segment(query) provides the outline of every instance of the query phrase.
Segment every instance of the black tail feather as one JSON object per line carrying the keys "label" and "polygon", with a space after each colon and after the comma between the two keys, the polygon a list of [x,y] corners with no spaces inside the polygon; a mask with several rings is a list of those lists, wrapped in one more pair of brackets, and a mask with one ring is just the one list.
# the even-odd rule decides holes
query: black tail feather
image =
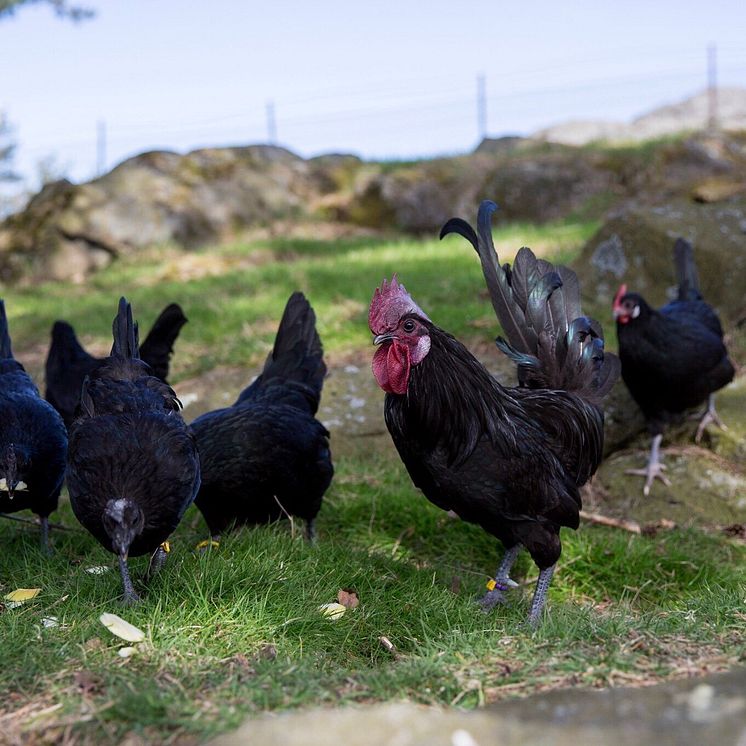
{"label": "black tail feather", "polygon": [[83,348],[78,339],[72,326],[64,321],[58,320],[54,322],[51,332],[51,341],[48,359],[53,359],[57,360],[62,364],[68,364],[83,360],[93,359],[91,355]]}
{"label": "black tail feather", "polygon": [[603,353],[603,336],[600,324],[581,315],[579,282],[575,273],[567,267],[554,267],[549,261],[537,259],[528,247],[520,249],[512,266],[501,267],[493,243],[491,231],[491,216],[497,207],[493,202],[483,201],[478,212],[478,229],[476,233],[464,220],[451,219],[442,227],[441,238],[450,233],[457,233],[468,240],[478,253],[493,307],[507,340],[498,339],[498,347],[517,363],[519,384],[534,388],[550,388],[570,391],[591,400],[597,400],[609,390],[618,377],[620,366],[616,356]]}
{"label": "black tail feather", "polygon": [[139,359],[138,334],[137,324],[134,322],[130,303],[122,296],[119,302],[118,312],[113,322],[112,328],[113,336],[113,345],[111,351],[111,357],[116,356],[129,359]]}
{"label": "black tail feather", "polygon": [[4,302],[1,298],[0,301],[0,359],[4,359],[13,358],[12,348]]}
{"label": "black tail feather", "polygon": [[678,285],[678,300],[701,300],[702,297],[700,289],[697,269],[694,261],[692,244],[682,238],[678,238],[675,243],[673,251]]}
{"label": "black tail feather", "polygon": [[179,334],[181,329],[188,321],[181,308],[177,303],[172,303],[164,309],[156,320],[148,335],[140,346],[140,357],[152,368],[154,375],[164,381],[168,378],[170,360],[173,350],[173,345]]}
{"label": "black tail feather", "polygon": [[316,315],[302,292],[295,292],[289,298],[279,325],[273,349],[266,361],[261,375],[239,396],[237,404],[263,394],[272,386],[272,396],[307,410],[314,415],[317,410],[327,369],[323,359],[323,349],[316,327]]}
{"label": "black tail feather", "polygon": [[512,274],[506,273],[499,263],[492,239],[490,222],[492,213],[497,209],[497,205],[490,201],[482,201],[478,213],[478,234],[465,221],[455,218],[448,221],[440,232],[441,239],[449,233],[455,232],[468,239],[479,256],[493,307],[511,346],[517,351],[531,354],[536,350],[537,334],[527,326],[523,308],[514,302],[511,281],[521,285],[521,278],[514,277],[518,269],[514,264]]}

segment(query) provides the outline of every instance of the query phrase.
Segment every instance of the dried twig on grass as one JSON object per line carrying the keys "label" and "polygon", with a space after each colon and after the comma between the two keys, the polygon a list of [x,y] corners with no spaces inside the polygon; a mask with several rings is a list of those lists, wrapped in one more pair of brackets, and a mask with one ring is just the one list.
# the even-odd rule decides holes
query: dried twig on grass
{"label": "dried twig on grass", "polygon": [[659,530],[670,530],[676,528],[676,524],[672,521],[668,519],[661,519],[653,523],[641,526],[638,522],[631,520],[614,518],[595,513],[580,511],[580,517],[592,523],[620,529],[639,535],[647,536],[651,537],[656,535]]}
{"label": "dried twig on grass", "polygon": [[401,655],[395,646],[388,637],[384,636],[379,636],[379,642],[384,649],[391,654],[395,661],[400,659]]}
{"label": "dried twig on grass", "polygon": [[617,519],[596,513],[591,513],[584,511],[580,511],[580,517],[592,523],[621,529],[638,535],[643,532],[640,526],[636,521],[621,519]]}

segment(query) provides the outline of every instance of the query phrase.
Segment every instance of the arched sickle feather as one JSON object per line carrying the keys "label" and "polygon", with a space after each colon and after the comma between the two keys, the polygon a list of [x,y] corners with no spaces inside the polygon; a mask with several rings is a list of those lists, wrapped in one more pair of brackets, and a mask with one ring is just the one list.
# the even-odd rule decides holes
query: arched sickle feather
{"label": "arched sickle feather", "polygon": [[439,236],[440,240],[452,233],[456,233],[467,239],[478,253],[478,239],[476,233],[467,222],[460,218],[451,218],[442,226]]}
{"label": "arched sickle feather", "polygon": [[492,239],[491,226],[491,215],[498,207],[493,201],[485,200],[480,204],[477,221],[478,243],[478,251],[490,297],[498,319],[512,346],[519,351],[531,354],[536,351],[536,334],[527,327],[523,310],[515,302],[505,273],[501,270]]}
{"label": "arched sickle feather", "polygon": [[508,277],[500,266],[491,235],[491,215],[498,207],[493,201],[485,200],[480,205],[477,217],[478,229],[477,233],[463,220],[456,218],[449,220],[443,227],[440,234],[441,239],[450,233],[457,233],[467,239],[478,253],[492,304],[498,319],[511,345],[520,352],[533,353],[536,345],[536,335],[526,328],[524,313],[514,302]]}

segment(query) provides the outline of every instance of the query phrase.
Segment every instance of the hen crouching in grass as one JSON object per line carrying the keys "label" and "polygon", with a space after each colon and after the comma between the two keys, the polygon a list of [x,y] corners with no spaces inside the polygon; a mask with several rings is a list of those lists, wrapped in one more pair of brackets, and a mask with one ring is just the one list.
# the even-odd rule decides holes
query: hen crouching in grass
{"label": "hen crouching in grass", "polygon": [[64,479],[67,444],[67,433],[62,419],[52,406],[42,399],[37,388],[23,366],[13,356],[4,303],[0,299],[0,514],[29,509],[40,517],[42,548],[49,553],[49,515],[56,509]]}
{"label": "hen crouching in grass", "polygon": [[169,386],[151,374],[151,369],[139,357],[137,330],[129,303],[122,297],[113,326],[114,341],[110,356],[85,379],[81,395],[80,410],[70,429],[67,478],[72,508],[79,521],[108,550],[118,556],[126,604],[139,600],[128,571],[127,558],[157,552],[158,565],[166,558],[161,546],[175,529],[197,492],[200,480],[199,461],[195,442],[180,414],[180,403]]}
{"label": "hen crouching in grass", "polygon": [[500,540],[507,551],[480,605],[487,611],[503,601],[512,584],[509,572],[522,547],[527,549],[540,571],[529,615],[531,626],[539,622],[557,560],[561,554],[560,528],[578,528],[581,503],[579,488],[596,472],[603,452],[603,413],[600,400],[619,376],[619,359],[604,353],[602,331],[597,323],[581,315],[578,280],[572,271],[537,259],[529,249],[520,249],[512,268],[500,266],[492,242],[490,216],[496,205],[484,201],[479,209],[477,234],[464,220],[452,219],[442,228],[441,237],[454,232],[467,238],[479,254],[492,302],[507,339],[498,338],[498,347],[518,364],[518,388],[504,388],[460,342],[434,324],[395,277],[375,291],[369,311],[369,326],[378,347],[373,360],[373,373],[385,394],[384,419],[397,449],[415,485],[434,504],[480,526]]}
{"label": "hen crouching in grass", "polygon": [[202,483],[196,502],[204,517],[214,542],[232,525],[265,523],[294,516],[305,519],[309,541],[315,537],[314,522],[333,474],[328,431],[314,416],[318,409],[326,369],[321,341],[316,330],[314,311],[303,294],[297,291],[289,298],[280,323],[273,348],[259,377],[244,390],[232,406],[202,415],[190,425],[198,443],[202,469]]}

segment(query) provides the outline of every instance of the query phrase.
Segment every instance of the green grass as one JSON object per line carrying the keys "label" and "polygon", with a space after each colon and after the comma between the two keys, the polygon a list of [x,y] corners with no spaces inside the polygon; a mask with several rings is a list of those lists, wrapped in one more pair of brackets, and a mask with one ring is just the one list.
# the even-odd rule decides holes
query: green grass
{"label": "green grass", "polygon": [[[0,686],[6,693],[0,713],[34,702],[18,727],[46,732],[69,720],[77,735],[93,741],[134,731],[152,739],[187,733],[203,738],[234,726],[247,714],[290,707],[407,698],[420,702],[474,706],[483,701],[571,682],[588,686],[639,679],[648,681],[674,674],[680,669],[745,658],[746,646],[742,637],[744,548],[694,530],[668,532],[653,539],[592,527],[564,534],[564,552],[550,595],[550,614],[535,634],[524,626],[530,589],[515,592],[515,602],[486,617],[473,604],[498,559],[495,543],[478,528],[451,520],[416,493],[400,465],[383,458],[350,457],[338,463],[338,474],[319,519],[320,541],[314,548],[287,525],[240,530],[224,540],[219,549],[200,555],[190,550],[205,534],[201,518],[192,509],[174,536],[169,564],[145,591],[145,601],[134,609],[122,609],[117,600],[121,585],[113,560],[84,532],[56,532],[54,557],[41,556],[34,528],[1,524],[3,593],[17,586],[42,588],[37,599],[2,613]],[[123,662],[116,653],[121,645],[97,620],[103,610],[118,613],[147,632],[134,657]],[[336,622],[321,615],[318,605],[334,601],[340,588],[355,588],[362,603]],[[524,557],[515,577],[531,577],[535,569]],[[84,568],[99,564],[113,568],[103,576],[90,575]],[[135,577],[142,577],[147,560],[131,560]],[[67,503],[56,518],[75,527]],[[42,628],[43,616],[57,616],[60,627]],[[379,642],[383,635],[397,647],[394,657]],[[35,720],[33,714],[56,704],[59,708]],[[277,651],[274,660],[261,655],[269,644]]]}
{"label": "green grass", "polygon": [[[420,305],[443,327],[460,336],[493,338],[495,327],[476,256],[465,240],[455,237],[442,242],[394,238],[362,238],[331,241],[280,239],[196,251],[188,254],[163,249],[135,259],[125,259],[94,276],[84,288],[60,283],[49,283],[19,290],[4,290],[15,348],[21,353],[33,344],[46,346],[51,325],[57,317],[69,320],[87,345],[95,344],[102,353],[110,346],[110,330],[119,294],[126,294],[144,331],[168,301],[181,303],[190,321],[181,334],[173,368],[175,381],[210,370],[217,365],[254,365],[270,350],[284,303],[291,292],[299,288],[308,294],[319,318],[319,330],[328,353],[348,352],[368,345],[367,312],[372,293],[383,277],[397,272]],[[544,226],[514,225],[497,229],[494,237],[506,261],[524,244],[568,261],[598,226],[593,220]]]}
{"label": "green grass", "polygon": [[[563,534],[564,550],[550,594],[548,617],[536,633],[524,626],[531,587],[513,591],[514,602],[485,617],[473,604],[499,559],[496,542],[476,527],[451,520],[416,492],[393,450],[346,443],[336,457],[336,476],[319,518],[320,541],[313,548],[303,540],[301,527],[286,524],[241,530],[225,538],[219,549],[198,555],[192,549],[207,533],[198,512],[192,507],[174,536],[168,565],[147,589],[142,585],[147,559],[130,562],[145,601],[128,610],[119,606],[120,582],[113,558],[77,525],[66,500],[52,519],[74,530],[53,532],[54,556],[40,554],[36,527],[0,520],[0,597],[17,587],[42,588],[38,597],[17,608],[0,607],[0,723],[9,740],[53,741],[69,737],[92,743],[117,742],[132,732],[152,742],[185,736],[203,739],[237,725],[246,715],[289,708],[402,699],[467,707],[552,687],[644,683],[697,670],[726,667],[746,657],[743,635],[746,548],[718,534],[696,529],[665,531],[651,538],[588,525]],[[5,292],[15,347],[21,360],[37,352],[53,318],[67,316],[88,341],[105,349],[118,294],[127,293],[145,327],[168,300],[179,300],[190,318],[174,358],[178,379],[224,364],[257,365],[268,349],[286,296],[298,286],[307,292],[317,310],[321,334],[331,357],[369,348],[366,308],[374,285],[396,269],[419,303],[442,325],[469,339],[491,340],[495,331],[475,256],[460,239],[443,242],[364,238],[337,242],[273,240],[180,256],[164,248],[137,262],[122,262],[95,276],[84,289],[55,285]],[[499,229],[496,243],[506,259],[524,242],[567,262],[595,227],[590,222],[535,228],[520,226]],[[116,654],[122,645],[97,620],[104,610],[120,614],[147,633],[132,659]],[[318,611],[344,588],[357,591],[361,605],[335,622]],[[531,580],[536,569],[526,556],[518,562],[515,578]],[[110,566],[105,575],[88,574],[87,566]],[[56,616],[60,626],[45,628],[42,617]],[[380,643],[384,635],[397,648],[393,653]]]}

